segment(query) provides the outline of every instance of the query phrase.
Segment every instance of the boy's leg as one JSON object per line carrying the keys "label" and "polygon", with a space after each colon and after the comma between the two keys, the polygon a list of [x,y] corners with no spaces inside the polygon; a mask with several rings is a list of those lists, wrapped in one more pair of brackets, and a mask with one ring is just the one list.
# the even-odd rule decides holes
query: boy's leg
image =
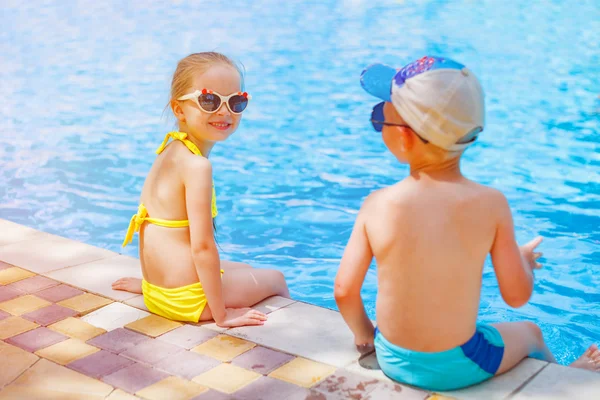
{"label": "boy's leg", "polygon": [[531,356],[546,361],[556,363],[556,360],[546,345],[540,328],[535,323],[525,321],[521,322],[515,322],[492,324],[500,333],[504,342],[504,352],[502,360],[496,375],[501,374],[511,369],[527,356]]}

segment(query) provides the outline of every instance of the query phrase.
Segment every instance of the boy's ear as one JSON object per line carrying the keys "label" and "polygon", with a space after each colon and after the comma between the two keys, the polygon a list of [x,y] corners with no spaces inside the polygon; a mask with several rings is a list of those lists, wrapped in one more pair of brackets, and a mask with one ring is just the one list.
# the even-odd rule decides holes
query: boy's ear
{"label": "boy's ear", "polygon": [[178,120],[182,122],[185,122],[185,115],[183,112],[183,110],[179,101],[172,99],[170,102],[171,110],[172,108],[173,113]]}
{"label": "boy's ear", "polygon": [[400,135],[399,134],[401,149],[403,151],[409,151],[413,148],[414,144],[414,135],[410,129],[408,128],[402,127],[398,127]]}

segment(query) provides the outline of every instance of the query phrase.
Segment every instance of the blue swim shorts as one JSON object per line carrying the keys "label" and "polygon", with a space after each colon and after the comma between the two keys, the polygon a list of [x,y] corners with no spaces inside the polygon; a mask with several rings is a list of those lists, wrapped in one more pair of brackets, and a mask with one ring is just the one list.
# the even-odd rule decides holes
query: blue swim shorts
{"label": "blue swim shorts", "polygon": [[376,329],[375,334],[375,344],[377,359],[382,371],[393,380],[425,389],[442,391],[459,389],[482,382],[494,376],[500,365],[504,352],[504,343],[498,330],[488,325],[477,325],[476,331],[472,338],[463,345],[441,352],[419,352],[402,348],[391,343]]}

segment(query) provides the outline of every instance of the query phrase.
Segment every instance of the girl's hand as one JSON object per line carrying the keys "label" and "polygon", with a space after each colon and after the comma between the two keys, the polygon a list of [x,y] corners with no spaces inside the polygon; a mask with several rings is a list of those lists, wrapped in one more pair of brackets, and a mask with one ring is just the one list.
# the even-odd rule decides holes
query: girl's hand
{"label": "girl's hand", "polygon": [[218,326],[231,328],[235,327],[253,325],[263,325],[267,318],[266,314],[250,308],[227,308],[225,318],[221,323],[217,323]]}
{"label": "girl's hand", "polygon": [[541,252],[534,252],[535,248],[543,241],[543,237],[538,237],[520,247],[520,251],[523,258],[533,273],[533,270],[542,268],[542,265],[536,261],[544,254]]}

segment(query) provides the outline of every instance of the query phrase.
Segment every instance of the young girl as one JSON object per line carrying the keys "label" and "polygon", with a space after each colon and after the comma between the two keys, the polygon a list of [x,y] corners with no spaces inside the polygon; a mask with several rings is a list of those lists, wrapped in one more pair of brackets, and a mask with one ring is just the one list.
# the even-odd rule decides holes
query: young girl
{"label": "young girl", "polygon": [[243,77],[240,69],[226,56],[213,52],[190,54],[179,62],[172,81],[170,107],[178,121],[179,131],[168,133],[158,151],[158,155],[144,183],[138,212],[132,219],[123,246],[128,245],[135,231],[140,233],[139,250],[143,279],[123,278],[112,284],[113,289],[143,294],[145,304],[151,312],[175,320],[196,322],[214,319],[218,326],[231,327],[247,325],[262,325],[267,318],[265,314],[247,307],[275,294],[289,298],[289,292],[282,273],[276,270],[255,269],[245,264],[220,260],[213,234],[213,219],[217,214],[216,198],[212,178],[212,167],[208,157],[215,143],[226,140],[237,129],[244,111],[251,97],[242,91]]}

